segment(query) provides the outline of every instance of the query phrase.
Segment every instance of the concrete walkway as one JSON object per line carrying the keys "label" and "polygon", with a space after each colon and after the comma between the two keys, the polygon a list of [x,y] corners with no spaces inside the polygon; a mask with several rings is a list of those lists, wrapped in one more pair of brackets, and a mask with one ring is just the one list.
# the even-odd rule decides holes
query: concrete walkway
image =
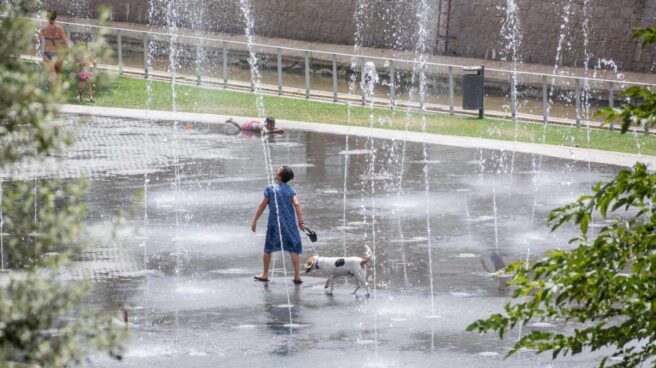
{"label": "concrete walkway", "polygon": [[[651,168],[656,168],[656,156],[640,155],[573,147],[507,141],[470,137],[451,136],[417,132],[409,132],[376,128],[350,126],[282,120],[277,120],[277,125],[283,129],[342,135],[346,135],[377,138],[381,139],[404,140],[411,142],[424,143],[471,148],[476,148],[500,150],[542,155],[559,158],[629,167],[634,165],[637,161],[645,163]],[[73,114],[125,118],[161,120],[187,122],[197,122],[213,124],[222,123],[231,116],[222,115],[149,110],[70,105],[62,105],[60,112],[68,114]],[[236,122],[244,122],[255,118],[241,117],[235,117]]]}
{"label": "concrete walkway", "polygon": [[[497,78],[507,80],[508,74],[494,72],[494,70],[512,71],[513,67],[512,63],[507,61],[493,60],[441,55],[426,55],[426,61],[432,63],[446,64],[464,67],[484,65],[490,71],[486,73],[487,78]],[[288,39],[256,36],[254,41],[258,44],[265,45],[275,48],[282,47],[342,54],[354,54],[354,46],[294,40]],[[618,72],[606,70],[598,70],[593,73],[595,78],[638,83],[656,84],[656,73]],[[361,47],[358,52],[364,57],[368,56],[386,59],[397,59],[412,60],[416,58],[414,52],[388,49]],[[176,33],[180,35],[213,38],[231,42],[242,43],[246,42],[245,36],[241,34],[234,34],[194,31],[180,27]],[[142,32],[146,31],[168,33],[167,28],[150,26],[144,24],[124,22],[109,22],[108,26],[133,30],[135,32]],[[555,69],[553,65],[547,65],[523,63],[517,67],[517,71],[521,72],[543,74],[553,74]],[[556,72],[557,75],[586,77],[586,70],[582,67],[563,67],[559,66]],[[82,18],[60,17],[64,27],[72,27],[65,24],[67,22],[94,25],[98,23],[95,19]],[[527,75],[521,78],[520,82],[532,82],[541,83],[540,77]],[[231,49],[247,51],[247,46],[243,44],[230,44]],[[313,58],[326,61],[330,61],[330,55],[313,54]],[[397,69],[412,69],[410,65],[398,64]],[[462,69],[453,69],[456,75],[462,74]],[[592,71],[587,73],[588,77],[592,77]],[[181,43],[187,42],[183,39],[177,40]],[[220,48],[221,44],[217,42],[215,46]],[[208,41],[206,45],[210,45],[213,43]],[[559,81],[553,81],[560,85]],[[273,48],[271,52],[276,52]]]}

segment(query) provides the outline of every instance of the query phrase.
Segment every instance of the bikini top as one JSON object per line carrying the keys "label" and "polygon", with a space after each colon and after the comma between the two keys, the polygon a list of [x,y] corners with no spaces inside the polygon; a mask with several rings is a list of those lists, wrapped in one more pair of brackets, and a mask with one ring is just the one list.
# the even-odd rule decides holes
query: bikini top
{"label": "bikini top", "polygon": [[54,46],[57,46],[57,42],[55,41],[62,40],[63,40],[63,38],[58,28],[55,28],[54,31],[56,35],[56,37],[48,37],[45,32],[46,28],[45,27],[42,31],[42,35],[45,40],[48,41],[52,42],[53,47]]}

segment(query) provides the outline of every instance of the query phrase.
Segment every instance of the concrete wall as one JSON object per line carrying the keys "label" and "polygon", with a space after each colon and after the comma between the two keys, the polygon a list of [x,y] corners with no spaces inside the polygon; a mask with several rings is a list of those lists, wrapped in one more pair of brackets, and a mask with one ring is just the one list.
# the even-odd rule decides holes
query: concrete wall
{"label": "concrete wall", "polygon": [[[584,45],[584,0],[517,0],[520,10],[520,18],[523,37],[520,53],[526,62],[553,65],[557,64],[582,66],[585,60]],[[605,64],[603,60],[613,60],[622,70],[651,71],[655,60],[653,51],[641,52],[641,48],[636,42],[629,40],[635,26],[654,26],[656,22],[656,0],[588,0],[590,4],[589,8],[589,65]],[[502,36],[499,31],[505,19],[505,1],[495,0],[471,0],[469,1],[452,1],[449,51],[453,54],[472,57],[500,59],[504,57]],[[556,61],[557,47],[562,36],[560,60]],[[565,24],[564,31],[560,28]]]}
{"label": "concrete wall", "polygon": [[[553,65],[557,64],[582,66],[584,61],[583,32],[584,1],[588,2],[590,15],[589,60],[591,67],[598,64],[607,67],[603,60],[613,60],[621,70],[651,71],[656,61],[654,51],[644,50],[629,38],[634,26],[654,26],[656,19],[656,0],[517,0],[523,37],[520,53],[525,62]],[[415,15],[419,10],[419,0],[252,0],[255,19],[255,33],[260,36],[275,37],[340,44],[353,44],[356,39],[359,45],[399,49],[415,49],[418,31]],[[152,0],[148,1],[140,0],[44,0],[45,5],[59,10],[61,14],[88,17],[94,16],[93,8],[102,3],[113,7],[113,20],[165,25],[168,6],[173,10],[170,20],[183,27],[230,33],[243,33],[243,22],[238,0]],[[470,57],[493,59],[504,59],[504,41],[500,31],[504,22],[506,0],[451,0],[448,33],[448,54]],[[437,21],[437,9],[441,1],[444,5],[448,0],[427,0],[429,7],[428,42],[430,51],[436,45]],[[556,61],[556,52],[561,36],[563,40],[560,60]],[[570,11],[567,26],[561,31],[568,7]]]}
{"label": "concrete wall", "polygon": [[[416,0],[369,0],[359,2],[355,0],[252,0],[253,13],[255,17],[255,33],[260,36],[288,38],[300,40],[342,44],[353,44],[357,33],[358,45],[405,49],[413,49],[417,38],[417,24],[413,19],[418,6]],[[172,7],[178,25],[186,27],[238,34],[243,33],[244,24],[238,0],[171,0]],[[92,17],[97,6],[103,4],[113,8],[113,20],[165,25],[168,0],[129,0],[125,1],[111,0],[44,0],[44,6],[58,10],[60,14],[84,17]],[[429,26],[429,45],[434,45],[436,23]],[[441,0],[429,0],[429,4],[433,6]],[[359,27],[356,27],[356,10]]]}

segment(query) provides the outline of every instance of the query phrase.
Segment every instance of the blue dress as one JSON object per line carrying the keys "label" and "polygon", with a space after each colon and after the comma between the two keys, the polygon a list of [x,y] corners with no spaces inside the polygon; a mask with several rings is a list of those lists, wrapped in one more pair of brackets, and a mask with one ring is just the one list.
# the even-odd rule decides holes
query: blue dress
{"label": "blue dress", "polygon": [[[268,206],[269,211],[268,224],[264,252],[269,253],[276,252],[281,250],[281,235],[284,250],[289,252],[302,253],[302,247],[299,230],[296,219],[294,207],[292,203],[292,198],[297,195],[295,189],[285,183],[269,185],[264,192],[264,196],[269,199]],[[281,231],[278,230],[278,212],[280,215],[280,223]],[[278,205],[278,210],[276,210],[276,200]]]}

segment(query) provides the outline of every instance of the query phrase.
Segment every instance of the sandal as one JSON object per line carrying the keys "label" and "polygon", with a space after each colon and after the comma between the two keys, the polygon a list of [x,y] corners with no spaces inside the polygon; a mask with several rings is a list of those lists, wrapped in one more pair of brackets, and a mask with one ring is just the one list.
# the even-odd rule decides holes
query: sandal
{"label": "sandal", "polygon": [[258,281],[264,282],[268,282],[269,280],[268,278],[264,278],[259,276],[254,276],[254,279]]}
{"label": "sandal", "polygon": [[294,284],[299,285],[303,283],[304,282],[300,279],[293,279]]}

